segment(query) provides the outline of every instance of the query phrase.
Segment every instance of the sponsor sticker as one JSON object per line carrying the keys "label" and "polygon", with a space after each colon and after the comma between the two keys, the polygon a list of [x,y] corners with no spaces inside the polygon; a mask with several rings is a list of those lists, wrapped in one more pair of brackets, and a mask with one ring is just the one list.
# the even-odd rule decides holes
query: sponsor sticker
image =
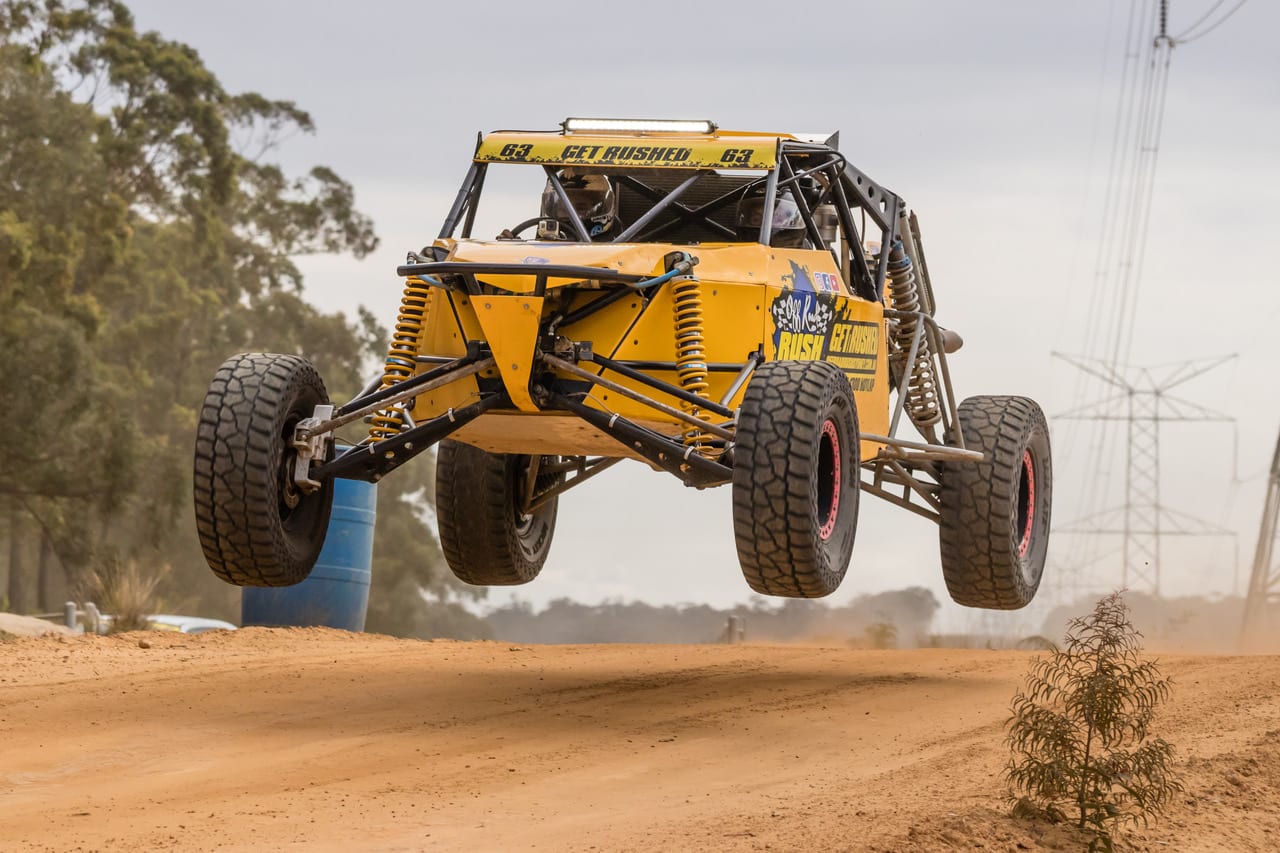
{"label": "sponsor sticker", "polygon": [[807,266],[798,264],[793,260],[787,259],[791,269],[790,274],[783,276],[783,280],[788,283],[791,288],[802,291],[810,291],[824,293],[841,293],[841,286],[839,276],[831,273],[819,271],[811,272]]}
{"label": "sponsor sticker", "polygon": [[827,347],[824,353],[824,358],[834,363],[848,373],[868,374],[874,375],[876,371],[876,361],[879,345],[880,326],[872,322],[841,319],[834,321],[827,339]]}
{"label": "sponsor sticker", "polygon": [[829,300],[822,299],[815,293],[791,290],[782,292],[772,303],[770,312],[775,322],[774,342],[778,360],[817,360],[821,358],[827,335],[834,317],[834,310]]}
{"label": "sponsor sticker", "polygon": [[874,389],[881,330],[879,323],[849,318],[847,306],[832,293],[789,289],[783,291],[770,305],[770,313],[775,325],[773,340],[777,360],[823,360],[833,363],[848,375],[854,391],[870,391]]}
{"label": "sponsor sticker", "polygon": [[821,291],[826,292],[835,293],[840,292],[840,281],[839,277],[833,274],[819,271],[812,274],[815,283]]}
{"label": "sponsor sticker", "polygon": [[[776,146],[744,145],[731,139],[696,139],[595,137],[550,135],[544,136],[494,133],[483,140],[474,158],[478,161],[633,167],[745,169],[773,169],[776,165]],[[762,141],[753,137],[752,143]]]}

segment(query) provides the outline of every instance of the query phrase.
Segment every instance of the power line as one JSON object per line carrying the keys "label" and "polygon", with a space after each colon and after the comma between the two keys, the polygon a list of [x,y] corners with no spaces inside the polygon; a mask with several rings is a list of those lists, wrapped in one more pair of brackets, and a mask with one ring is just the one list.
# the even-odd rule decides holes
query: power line
{"label": "power line", "polygon": [[1227,1],[1225,0],[1217,0],[1205,12],[1180,35],[1174,38],[1175,42],[1179,40],[1188,33],[1200,26],[1206,20],[1220,7]]}
{"label": "power line", "polygon": [[[1135,212],[1143,192],[1152,110],[1155,101],[1157,58],[1157,6],[1155,0],[1131,1],[1124,50],[1125,60],[1121,76],[1106,191],[1104,197],[1095,270],[1086,323],[1085,355],[1102,358],[1114,364],[1121,357],[1121,342],[1129,325],[1131,293],[1134,289],[1132,252],[1139,232],[1135,232]],[[1103,505],[1107,478],[1101,476],[1107,461],[1115,457],[1118,433],[1103,423],[1094,424],[1086,469],[1093,472],[1084,503],[1087,513]],[[1082,538],[1073,540],[1068,562],[1081,563],[1080,552],[1097,543]],[[1076,385],[1072,407],[1078,406],[1088,393],[1083,377]]]}
{"label": "power line", "polygon": [[[1128,326],[1124,333],[1124,340],[1119,344],[1118,352],[1122,353],[1117,360],[1127,360],[1131,357],[1140,288],[1146,258],[1151,214],[1156,183],[1155,178],[1162,137],[1173,43],[1166,42],[1163,47],[1164,60],[1161,68],[1152,74],[1158,79],[1153,88],[1157,91],[1152,123],[1149,127],[1150,137],[1143,148],[1147,158],[1145,185],[1141,190],[1143,197],[1136,213],[1135,226],[1138,230],[1132,257],[1132,291],[1128,308]],[[1153,63],[1158,62],[1160,46],[1152,58]]]}
{"label": "power line", "polygon": [[[1177,38],[1168,36],[1169,0],[1131,0],[1108,175],[1101,214],[1093,283],[1086,313],[1084,354],[1105,363],[1113,372],[1132,357],[1137,334],[1137,321],[1154,204],[1157,171],[1168,98],[1172,51],[1175,45],[1201,37],[1221,25],[1243,5],[1244,0],[1215,18],[1226,0],[1218,0]],[[1120,431],[1104,421],[1092,424],[1092,442],[1084,449],[1089,458],[1084,468],[1092,473],[1081,504],[1088,516],[1106,502],[1108,478],[1103,474],[1115,461],[1121,440]],[[1081,537],[1069,547],[1068,563],[1080,563],[1079,553],[1099,544]],[[1088,381],[1080,375],[1072,391],[1072,409],[1078,409],[1087,392]],[[1130,423],[1128,446],[1132,460],[1135,427]]]}
{"label": "power line", "polygon": [[[1204,37],[1219,27],[1230,18],[1245,4],[1246,0],[1238,0],[1237,4],[1206,29],[1193,35],[1189,34],[1199,25],[1200,21],[1190,27],[1179,36],[1174,36],[1173,41],[1178,44],[1184,44],[1192,42]],[[1220,0],[1213,8],[1222,4]]]}

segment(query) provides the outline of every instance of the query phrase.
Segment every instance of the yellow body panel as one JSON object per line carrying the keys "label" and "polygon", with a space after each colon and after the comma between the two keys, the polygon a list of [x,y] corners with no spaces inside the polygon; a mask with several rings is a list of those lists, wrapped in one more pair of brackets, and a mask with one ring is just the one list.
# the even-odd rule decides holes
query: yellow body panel
{"label": "yellow body panel", "polygon": [[[465,354],[468,334],[480,335],[481,331],[472,311],[457,312],[455,304],[461,297],[433,288],[428,301],[423,332],[420,341],[420,354],[451,358],[458,358]],[[476,377],[466,377],[416,397],[412,412],[416,418],[437,415],[475,402],[479,395]],[[465,330],[459,326],[456,318],[465,314],[471,322],[470,328]],[[422,369],[428,369],[435,365],[424,365]]]}
{"label": "yellow body panel", "polygon": [[[510,241],[448,241],[449,261],[593,266],[649,277],[661,273],[664,255],[678,248],[696,256],[704,329],[705,362],[740,366],[752,352],[762,351],[766,359],[828,360],[840,367],[851,378],[862,431],[884,434],[888,427],[887,352],[883,306],[846,293],[830,252],[772,248],[750,242],[677,247],[659,244],[577,244]],[[630,449],[575,417],[537,411],[527,392],[539,316],[571,311],[602,295],[599,290],[559,291],[572,280],[549,280],[545,299],[532,298],[533,276],[479,276],[481,282],[512,294],[474,297],[435,290],[422,338],[422,355],[456,357],[464,353],[467,340],[488,341],[498,367],[484,375],[500,378],[520,412],[487,412],[453,437],[495,452],[577,455],[632,455]],[[662,286],[646,305],[638,292],[557,332],[573,341],[590,341],[595,352],[620,360],[676,362],[673,282]],[[598,385],[585,400],[587,405],[631,419],[670,436],[686,429],[684,422]],[[412,416],[419,422],[475,400],[479,384],[473,377],[416,397]],[[736,371],[711,371],[707,397],[719,401],[735,379]],[[679,402],[639,383],[607,371],[607,378],[673,406]],[[645,370],[656,378],[679,385],[676,370]],[[863,454],[874,454],[878,446],[863,441]],[[745,387],[727,405],[739,406]],[[598,373],[606,372],[584,361],[580,366]]]}
{"label": "yellow body panel", "polygon": [[473,300],[474,313],[480,325],[484,340],[488,342],[507,392],[513,404],[523,412],[536,412],[540,410],[530,396],[529,385],[544,300],[540,297],[487,295]]}

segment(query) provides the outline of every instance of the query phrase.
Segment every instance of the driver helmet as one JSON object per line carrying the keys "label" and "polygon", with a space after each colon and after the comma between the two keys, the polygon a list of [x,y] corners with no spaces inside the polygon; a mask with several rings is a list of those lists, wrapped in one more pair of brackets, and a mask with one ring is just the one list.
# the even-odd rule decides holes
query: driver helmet
{"label": "driver helmet", "polygon": [[[596,173],[582,174],[572,170],[566,170],[558,176],[567,196],[592,239],[597,239],[607,234],[614,226],[617,220],[618,200],[611,183],[605,175]],[[560,233],[558,223],[568,222],[571,218],[564,208],[552,182],[548,181],[541,198],[539,238]]]}
{"label": "driver helmet", "polygon": [[[776,194],[772,215],[771,245],[777,247],[800,247],[804,245],[806,236],[806,227],[799,207],[796,203],[789,188],[784,188]],[[736,216],[736,229],[740,239],[751,241],[758,239],[765,201],[763,189],[744,197],[739,201]]]}

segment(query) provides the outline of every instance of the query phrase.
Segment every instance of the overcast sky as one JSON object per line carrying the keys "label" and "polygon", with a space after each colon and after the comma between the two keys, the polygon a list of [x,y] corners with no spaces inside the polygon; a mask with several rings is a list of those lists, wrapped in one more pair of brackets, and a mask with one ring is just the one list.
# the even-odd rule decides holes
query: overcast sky
{"label": "overcast sky", "polygon": [[[193,45],[227,87],[297,101],[316,119],[316,135],[291,139],[278,154],[295,172],[326,163],[355,185],[359,206],[374,219],[383,244],[369,259],[306,259],[308,298],[328,310],[350,311],[363,302],[390,326],[398,303],[397,262],[433,238],[468,164],[477,130],[554,128],[566,115],[710,118],[727,128],[841,132],[841,148],[855,165],[904,197],[920,216],[942,324],[958,330],[968,342],[951,363],[958,394],[1018,393],[1036,397],[1050,416],[1103,393],[1049,353],[1083,351],[1129,4],[1123,0],[739,3],[541,5],[524,3],[226,1],[203,4],[133,0],[138,26]],[[1253,0],[1216,32],[1174,51],[1132,361],[1142,364],[1238,353],[1236,362],[1180,389],[1185,396],[1238,418],[1241,483],[1231,483],[1231,427],[1173,424],[1161,434],[1164,503],[1238,532],[1238,571],[1230,539],[1168,541],[1164,585],[1170,594],[1228,593],[1246,583],[1280,411],[1273,375],[1280,296],[1272,247],[1280,228],[1280,54],[1274,48],[1280,4]],[[728,487],[699,493],[636,463],[624,465],[563,498],[551,562],[534,584],[490,597],[496,603],[514,596],[540,604],[557,597],[727,604],[750,597],[735,561]],[[865,593],[922,583],[944,601],[934,525],[866,497],[853,562],[835,603]],[[1081,515],[1094,473],[1086,452],[1093,435],[1077,423],[1055,422],[1056,523]],[[1120,580],[1116,558],[1077,568],[1062,565],[1119,545],[1100,541],[1084,547],[1059,534],[1049,548],[1055,586],[1110,588]],[[1214,0],[1172,0],[1170,32],[1181,32]],[[1123,500],[1123,462],[1104,475],[1111,505]],[[947,605],[942,625],[966,625],[962,609]]]}

